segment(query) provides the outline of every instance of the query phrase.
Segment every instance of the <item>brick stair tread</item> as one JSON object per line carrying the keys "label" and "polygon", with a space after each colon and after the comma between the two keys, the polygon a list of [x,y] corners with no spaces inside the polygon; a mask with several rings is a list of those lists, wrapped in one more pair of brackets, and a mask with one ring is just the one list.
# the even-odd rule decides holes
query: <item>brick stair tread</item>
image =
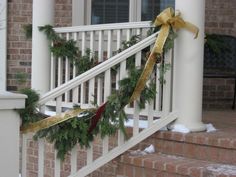
{"label": "brick stair tread", "polygon": [[212,146],[222,148],[232,149],[236,149],[236,136],[235,131],[231,130],[216,130],[218,131],[206,133],[208,132],[189,133],[186,134],[182,133],[167,131],[160,131],[151,136],[153,137],[151,138],[163,139],[167,140],[183,142],[188,143],[203,145],[208,146]]}
{"label": "brick stair tread", "polygon": [[128,153],[123,155],[120,158],[120,163],[153,170],[165,172],[172,174],[195,177],[206,177],[210,176],[215,177],[236,177],[236,166],[234,165],[230,165],[199,160],[183,157],[158,153],[151,154],[140,156],[132,156]]}

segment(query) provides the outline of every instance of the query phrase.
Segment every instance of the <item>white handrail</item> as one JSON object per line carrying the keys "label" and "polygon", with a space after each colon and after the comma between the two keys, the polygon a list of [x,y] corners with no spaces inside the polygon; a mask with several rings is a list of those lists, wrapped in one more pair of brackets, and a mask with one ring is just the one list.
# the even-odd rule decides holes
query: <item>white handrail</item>
{"label": "white handrail", "polygon": [[90,31],[105,30],[116,30],[123,29],[140,28],[149,28],[153,25],[151,25],[151,21],[145,21],[141,22],[137,22],[119,23],[104,24],[94,25],[79,26],[67,27],[62,27],[54,28],[54,30],[58,33],[63,33],[80,32],[84,31],[88,32]]}
{"label": "white handrail", "polygon": [[155,42],[156,37],[157,33],[159,32],[155,33],[129,48],[114,56],[100,64],[89,70],[85,72],[73,79],[61,85],[42,96],[39,102],[40,105],[44,104],[49,101],[55,98],[72,89],[78,85],[98,75],[103,72],[104,72],[111,67],[125,60],[129,57],[140,51]]}

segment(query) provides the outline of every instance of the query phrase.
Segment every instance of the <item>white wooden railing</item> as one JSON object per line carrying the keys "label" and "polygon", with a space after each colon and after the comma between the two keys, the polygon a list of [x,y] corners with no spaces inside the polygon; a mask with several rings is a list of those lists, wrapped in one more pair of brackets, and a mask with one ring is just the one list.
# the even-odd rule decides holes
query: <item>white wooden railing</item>
{"label": "white wooden railing", "polygon": [[[109,145],[110,137],[105,137],[102,141],[101,145],[102,147],[100,157],[94,157],[94,143],[91,144],[91,148],[87,149],[85,153],[87,157],[85,166],[79,168],[77,163],[79,158],[77,147],[72,150],[69,162],[70,166],[69,175],[71,177],[84,177],[126,151],[151,135],[177,118],[176,113],[172,111],[171,105],[172,93],[172,70],[169,70],[165,75],[165,79],[166,81],[164,85],[160,84],[159,78],[160,72],[158,66],[152,77],[156,84],[157,91],[155,100],[148,104],[146,106],[144,110],[139,110],[139,109],[135,100],[133,107],[129,106],[126,107],[126,113],[132,115],[132,132],[132,136],[125,142],[123,134],[119,131],[116,137],[112,137],[116,145],[113,149]],[[112,90],[120,88],[119,87],[118,81],[127,76],[126,65],[127,58],[134,55],[135,57],[135,65],[138,67],[141,63],[142,50],[153,45],[156,38],[157,33],[146,38],[140,42],[105,61],[82,74],[53,89],[44,95],[39,102],[43,109],[41,110],[45,110],[45,106],[55,106],[56,113],[59,114],[63,111],[63,108],[71,107],[75,104],[79,104],[82,108],[89,108],[93,106],[91,102],[95,101],[99,105],[106,101]],[[45,144],[44,140],[38,140],[38,158],[35,169],[37,169],[37,173],[38,177],[43,177],[47,167],[44,162],[46,161],[47,153],[45,153]],[[22,173],[23,177],[26,177],[27,161],[27,141],[31,135],[23,135],[22,156]],[[54,172],[51,176],[58,177],[61,175],[61,163],[55,156],[54,165]],[[165,55],[165,62],[171,64],[172,62],[172,52],[170,52]],[[143,120],[143,115],[146,119],[147,126],[140,129],[140,116]],[[118,66],[118,71],[114,74],[111,70],[113,66]],[[103,32],[99,29],[99,35]],[[73,33],[72,27],[70,32]],[[86,34],[84,29],[84,33],[82,36]],[[98,43],[101,43],[100,38]],[[62,30],[60,32],[67,32]]]}
{"label": "white wooden railing", "polygon": [[[90,58],[91,57],[96,54],[99,63],[109,58],[114,55],[121,46],[122,41],[129,41],[132,35],[139,35],[142,39],[147,36],[147,32],[150,28],[150,21],[145,22],[120,23],[112,24],[107,24],[95,25],[83,26],[69,27],[59,28],[55,28],[56,33],[62,37],[67,40],[72,39],[77,42],[77,46],[83,57],[87,48],[91,50]],[[77,76],[77,72],[76,67],[72,67],[68,58],[56,58],[53,56],[51,56],[50,87],[51,90],[57,87],[73,78]]]}

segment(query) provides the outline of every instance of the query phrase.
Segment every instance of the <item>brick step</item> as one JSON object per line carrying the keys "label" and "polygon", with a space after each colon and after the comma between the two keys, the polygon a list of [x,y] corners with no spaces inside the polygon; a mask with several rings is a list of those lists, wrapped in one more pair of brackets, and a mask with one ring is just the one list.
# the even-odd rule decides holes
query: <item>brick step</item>
{"label": "brick step", "polygon": [[187,177],[185,176],[194,177],[236,177],[236,165],[228,165],[224,164],[205,161],[182,157],[178,156],[162,154],[163,153],[158,153],[140,156],[132,156],[128,153],[121,156],[119,160],[118,165],[117,177],[175,177]]}
{"label": "brick step", "polygon": [[143,149],[149,145],[152,144],[155,146],[156,152],[160,152],[166,154],[175,155],[202,160],[204,160],[221,163],[236,165],[236,136],[235,132],[217,130],[219,131],[208,133],[204,132],[198,133],[190,133],[186,134],[167,131],[161,131],[156,133],[135,147],[133,149]]}

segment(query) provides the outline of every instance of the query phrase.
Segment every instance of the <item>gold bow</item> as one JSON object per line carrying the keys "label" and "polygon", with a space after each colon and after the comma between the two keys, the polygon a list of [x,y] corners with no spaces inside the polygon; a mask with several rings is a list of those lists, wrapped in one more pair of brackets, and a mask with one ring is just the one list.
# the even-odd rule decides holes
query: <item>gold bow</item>
{"label": "gold bow", "polygon": [[174,30],[178,30],[182,28],[186,29],[195,34],[195,38],[197,38],[199,30],[196,26],[190,23],[185,21],[181,18],[180,14],[179,12],[176,16],[173,9],[174,8],[167,8],[159,14],[156,18],[154,22],[155,27],[161,26],[159,33],[155,42],[155,44],[150,54],[146,63],[143,71],[137,83],[133,93],[129,101],[130,103],[137,99],[138,97],[141,93],[144,88],[146,83],[152,72],[155,64],[157,60],[157,55],[162,55],[163,51],[163,48],[169,33],[170,28],[171,26]]}

